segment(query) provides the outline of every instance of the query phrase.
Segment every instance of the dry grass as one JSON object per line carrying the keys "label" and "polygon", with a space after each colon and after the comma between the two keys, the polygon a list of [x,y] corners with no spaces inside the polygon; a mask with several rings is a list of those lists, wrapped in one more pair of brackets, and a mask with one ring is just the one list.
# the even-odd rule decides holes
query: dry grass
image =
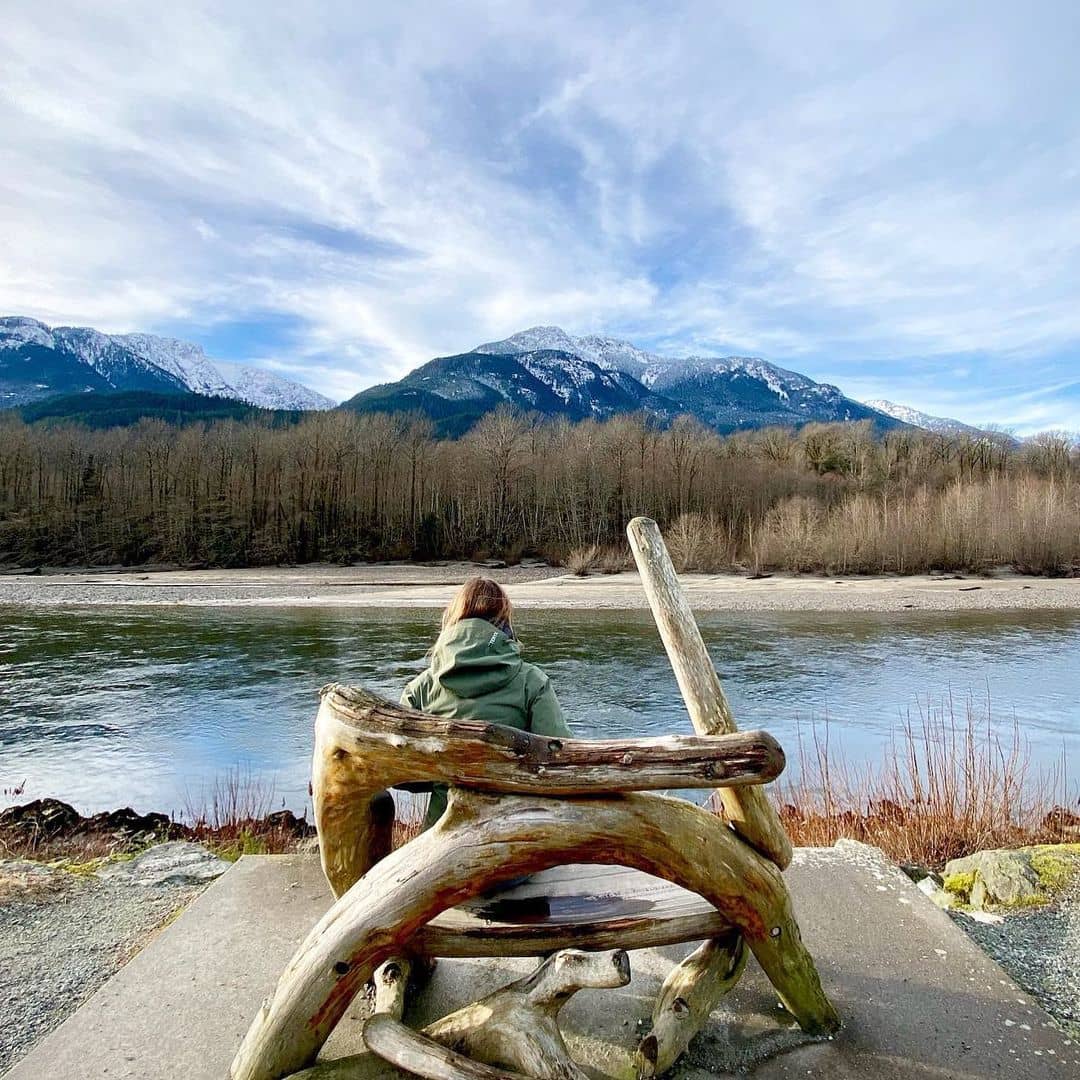
{"label": "dry grass", "polygon": [[1059,576],[1075,573],[1080,565],[1080,487],[1070,482],[1027,475],[955,482],[940,491],[921,487],[905,495],[853,494],[830,508],[807,496],[790,496],[768,511],[751,544],[751,561],[757,566],[801,572],[820,571],[831,573],[922,573],[933,569],[979,571],[1006,564],[1024,573]]}
{"label": "dry grass", "polygon": [[277,854],[295,851],[299,842],[314,831],[304,817],[297,818],[284,808],[272,812],[275,801],[274,786],[238,767],[217,778],[195,801],[189,794],[183,816],[191,831],[191,839],[203,843],[222,857],[232,860],[247,854]]}
{"label": "dry grass", "polygon": [[829,723],[814,724],[805,738],[801,731],[797,743],[798,780],[777,785],[782,820],[795,845],[828,846],[840,838],[851,838],[882,848],[894,861],[938,868],[949,860],[983,849],[1075,840],[1077,818],[1066,806],[1072,796],[1064,764],[1050,775],[1032,773],[1028,753],[1015,720],[1007,738],[998,734],[988,711],[982,716],[969,699],[959,715],[951,696],[938,705],[921,706],[915,719],[907,715],[878,765],[856,768],[830,742]]}
{"label": "dry grass", "polygon": [[733,568],[737,563],[735,542],[717,518],[698,513],[684,513],[679,515],[665,532],[665,540],[675,568],[679,573],[690,572],[714,573]]}
{"label": "dry grass", "polygon": [[633,564],[628,547],[604,546],[594,544],[573,549],[562,560],[564,566],[576,576],[585,577],[592,573],[611,574],[622,572]]}

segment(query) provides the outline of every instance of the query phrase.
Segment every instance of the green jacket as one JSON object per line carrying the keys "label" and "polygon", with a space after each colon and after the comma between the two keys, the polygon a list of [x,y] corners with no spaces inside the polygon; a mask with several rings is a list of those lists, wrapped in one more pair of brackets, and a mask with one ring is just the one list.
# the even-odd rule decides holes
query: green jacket
{"label": "green jacket", "polygon": [[[437,716],[459,719],[480,720],[554,737],[569,737],[571,733],[547,676],[537,667],[521,659],[519,644],[492,623],[482,619],[465,619],[441,632],[432,651],[430,666],[408,684],[401,697],[402,704]],[[435,784],[425,822],[425,829],[441,816],[446,807],[446,788]]]}

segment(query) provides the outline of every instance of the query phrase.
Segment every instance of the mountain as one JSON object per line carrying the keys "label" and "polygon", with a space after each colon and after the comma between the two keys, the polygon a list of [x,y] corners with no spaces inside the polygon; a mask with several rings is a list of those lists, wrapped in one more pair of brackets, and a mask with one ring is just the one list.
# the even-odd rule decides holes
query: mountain
{"label": "mountain", "polygon": [[883,399],[876,399],[865,402],[865,405],[887,415],[908,425],[924,429],[935,433],[947,435],[966,435],[981,436],[987,434],[985,430],[965,424],[957,420],[931,415],[916,409]]}
{"label": "mountain", "polygon": [[92,392],[143,391],[154,393],[190,393],[229,399],[265,409],[308,410],[333,408],[334,402],[304,386],[263,369],[219,363],[208,358],[200,347],[189,342],[146,334],[106,335],[90,328],[49,326],[34,319],[0,316],[0,408],[23,405],[57,395]]}
{"label": "mountain", "polygon": [[369,388],[343,404],[344,408],[359,412],[421,412],[429,416],[442,434],[458,435],[472,426],[480,417],[504,403],[522,410],[579,421],[588,418],[603,419],[618,413],[643,410],[667,422],[680,412],[676,404],[656,394],[631,376],[613,368],[607,368],[573,353],[552,348],[505,354],[478,351],[432,360],[394,383]]}
{"label": "mountain", "polygon": [[525,411],[580,420],[642,410],[664,423],[687,412],[721,433],[774,425],[801,426],[807,423],[871,419],[882,431],[903,426],[902,421],[845,396],[838,388],[751,357],[662,357],[620,339],[596,335],[575,337],[556,327],[532,327],[503,340],[480,345],[469,353],[432,360],[396,382],[365,390],[342,405],[355,411],[424,412],[444,434],[458,434],[503,402]]}
{"label": "mountain", "polygon": [[121,389],[173,392],[183,391],[187,388],[181,379],[151,363],[122,344],[92,330],[81,328],[50,328],[31,319],[4,318],[0,320],[0,406],[18,405],[55,394],[77,392],[104,392]]}

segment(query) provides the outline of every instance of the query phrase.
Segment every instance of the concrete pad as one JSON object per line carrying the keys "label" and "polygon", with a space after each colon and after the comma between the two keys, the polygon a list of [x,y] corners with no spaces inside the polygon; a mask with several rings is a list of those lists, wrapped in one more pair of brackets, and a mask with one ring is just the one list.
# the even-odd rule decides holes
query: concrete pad
{"label": "concrete pad", "polygon": [[[746,1070],[768,1079],[812,1076],[894,1078],[1051,1078],[1080,1076],[1080,1048],[1068,1042],[1041,1009],[900,873],[862,845],[842,844],[835,849],[802,849],[787,874],[803,933],[846,1026],[835,1040],[808,1044],[778,1006],[767,982],[752,960],[742,983],[717,1012],[672,1075],[691,1080]],[[270,993],[296,946],[331,902],[315,856],[242,858],[66,1022],[9,1072],[7,1080],[176,1080],[221,1080],[261,999]],[[630,1057],[662,977],[689,946],[631,953],[633,981],[623,990],[582,990],[565,1009],[562,1017],[572,1051],[597,1076],[630,1077]],[[536,961],[443,960],[408,1019],[418,1027],[532,969]],[[354,1004],[325,1048],[324,1059],[360,1053],[361,1005]],[[380,1078],[400,1075],[369,1057],[357,1075]]]}

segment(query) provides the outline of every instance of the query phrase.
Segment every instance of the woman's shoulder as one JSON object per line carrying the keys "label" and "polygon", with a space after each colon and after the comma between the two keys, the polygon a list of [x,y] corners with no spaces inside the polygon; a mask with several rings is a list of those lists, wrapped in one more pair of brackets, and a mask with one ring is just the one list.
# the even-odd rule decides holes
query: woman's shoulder
{"label": "woman's shoulder", "polygon": [[402,702],[416,708],[422,709],[428,697],[432,683],[432,673],[430,668],[426,668],[408,682],[402,694]]}
{"label": "woman's shoulder", "polygon": [[524,680],[527,692],[527,696],[531,699],[543,692],[549,684],[549,677],[540,667],[522,659],[521,666],[521,675]]}

